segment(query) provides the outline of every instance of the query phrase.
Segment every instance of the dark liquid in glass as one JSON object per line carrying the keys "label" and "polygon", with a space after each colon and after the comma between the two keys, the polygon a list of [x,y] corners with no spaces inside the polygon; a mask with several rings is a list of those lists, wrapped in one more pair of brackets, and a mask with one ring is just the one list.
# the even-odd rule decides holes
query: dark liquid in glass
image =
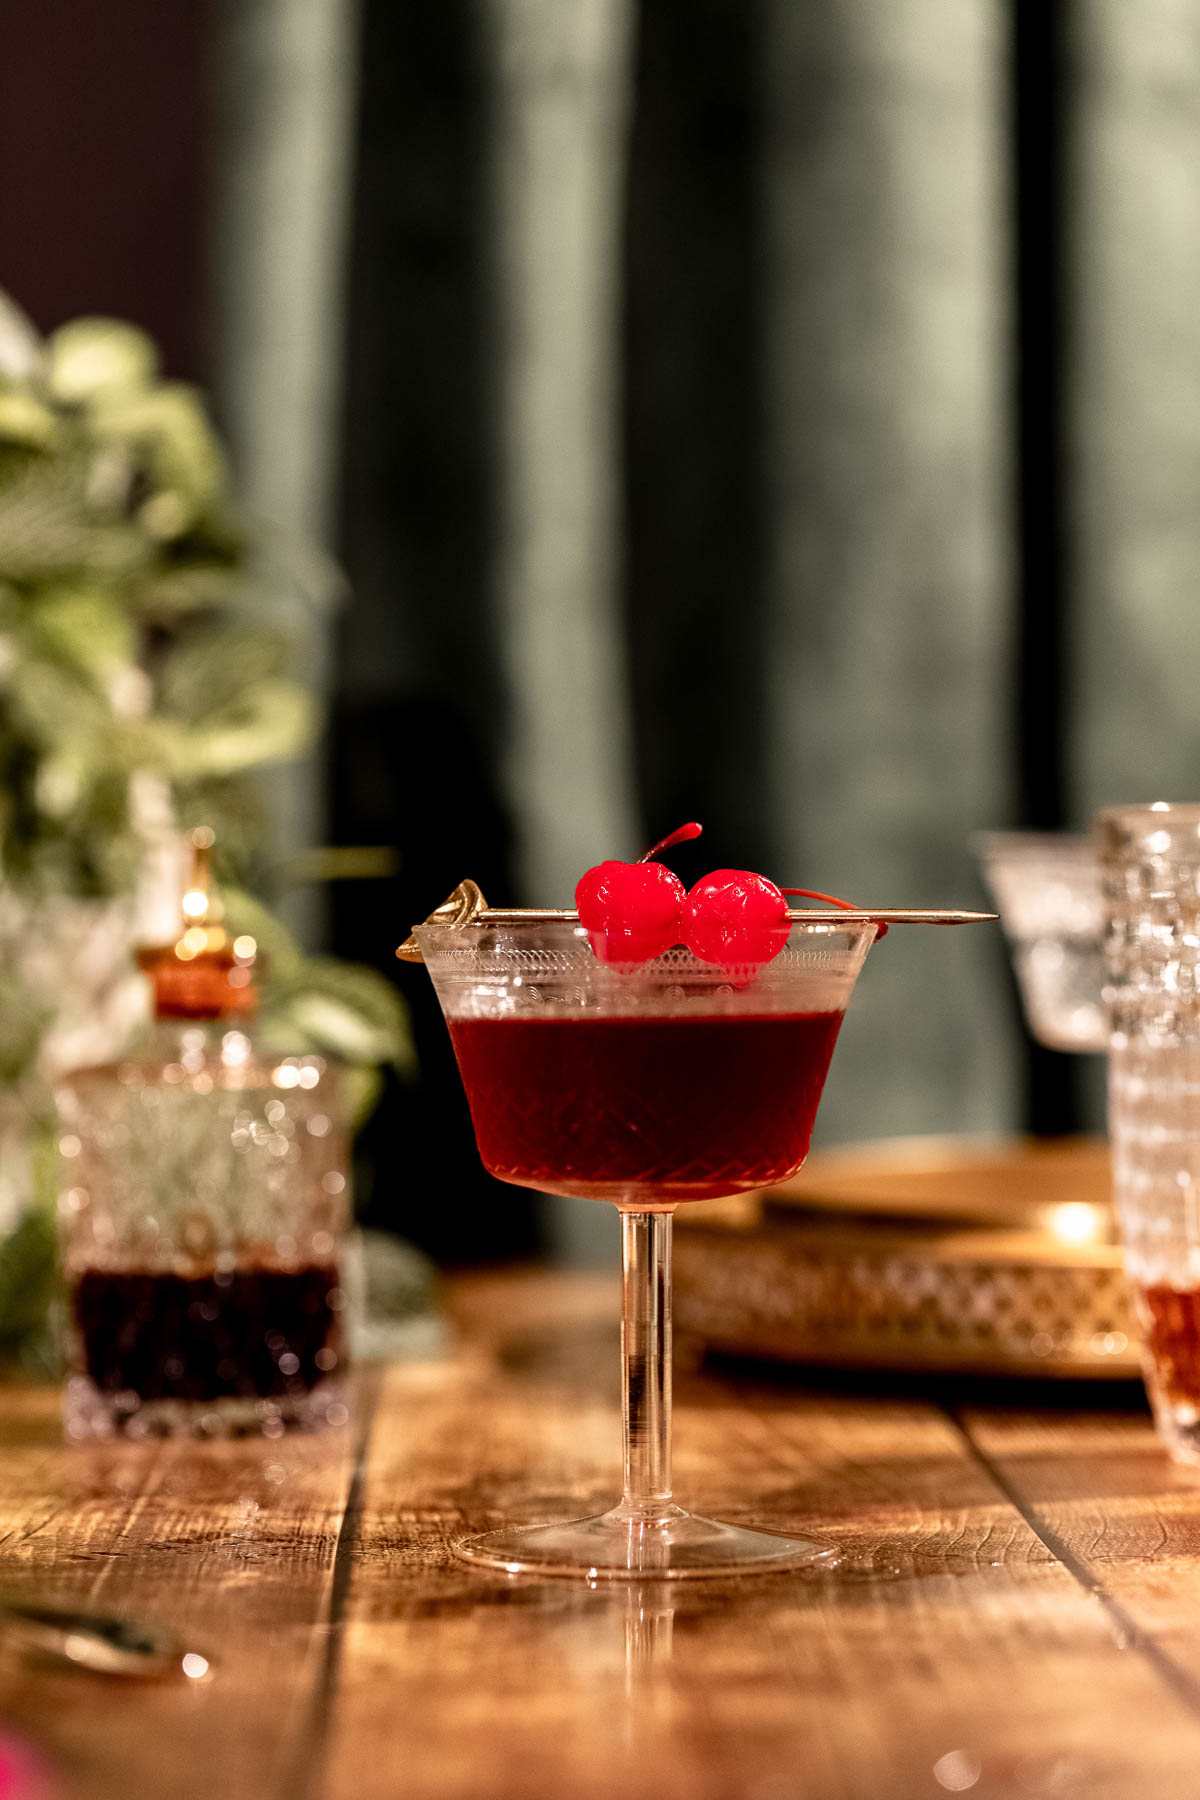
{"label": "dark liquid in glass", "polygon": [[808,1152],[813,1123],[842,1016],[841,1012],[748,1015],[700,1013],[689,1016],[452,1018],[447,1021],[470,1106],[481,1160],[493,1174],[507,1181],[558,1194],[610,1199],[620,1194],[649,1204],[710,1198],[781,1181],[797,1170]]}
{"label": "dark liquid in glass", "polygon": [[292,1269],[244,1268],[189,1276],[169,1272],[95,1269],[84,1272],[73,1285],[72,1304],[85,1373],[101,1392],[132,1392],[142,1400],[208,1401],[225,1397],[278,1398],[307,1394],[341,1365],[342,1337],[338,1314],[342,1299],[337,1266],[325,1264]]}
{"label": "dark liquid in glass", "polygon": [[1162,1389],[1173,1404],[1200,1408],[1200,1290],[1176,1290],[1164,1284],[1139,1289],[1146,1345]]}

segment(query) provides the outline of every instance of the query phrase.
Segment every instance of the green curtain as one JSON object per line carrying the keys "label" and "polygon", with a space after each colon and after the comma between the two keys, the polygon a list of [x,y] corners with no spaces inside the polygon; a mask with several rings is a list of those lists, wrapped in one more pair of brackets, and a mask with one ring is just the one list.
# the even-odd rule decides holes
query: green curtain
{"label": "green curtain", "polygon": [[[764,57],[768,104],[762,180],[766,214],[767,520],[770,549],[766,644],[771,743],[767,765],[775,862],[792,880],[878,905],[969,905],[978,898],[967,842],[972,831],[1004,819],[1010,804],[1007,699],[1011,594],[1007,382],[1004,8],[990,0],[839,0],[815,8],[771,0]],[[991,933],[896,930],[873,957],[843,1038],[821,1123],[824,1137],[997,1128],[1014,1117],[1013,1048]]]}
{"label": "green curtain", "polygon": [[1067,522],[1071,568],[1071,618],[1076,657],[1073,717],[1074,778],[1081,816],[1115,801],[1192,800],[1200,789],[1200,711],[1194,703],[1200,653],[1200,63],[1200,9],[1190,0],[1076,0],[1067,45],[1072,114],[1068,150],[1069,308],[1067,431],[1073,472]]}
{"label": "green curtain", "polygon": [[[296,643],[303,676],[316,691],[327,692],[331,681],[331,609],[340,585],[320,560],[296,555],[297,544],[332,547],[336,534],[341,450],[344,302],[354,151],[354,110],[358,60],[358,0],[219,0],[216,11],[212,144],[212,209],[209,260],[218,410],[233,453],[246,506],[279,530],[278,604]],[[318,754],[264,776],[282,858],[324,837],[327,829],[323,760]],[[322,934],[322,909],[316,890],[299,888],[281,896],[290,924],[312,943]]]}
{"label": "green curtain", "polygon": [[[672,600],[677,672],[640,702],[671,721],[684,783],[714,756],[708,718],[685,674],[717,611],[739,615],[750,584],[761,582],[758,615],[744,614],[760,673],[723,697],[735,715],[763,706],[759,858],[776,876],[887,905],[962,905],[978,898],[967,837],[1010,809],[1006,666],[1010,607],[1005,229],[1005,20],[1001,5],[950,0],[841,0],[814,8],[767,0],[759,39],[757,172],[761,385],[762,572],[731,565],[703,608],[678,590]],[[565,901],[578,871],[600,856],[639,847],[626,773],[632,717],[618,682],[628,650],[615,627],[622,475],[610,411],[621,345],[615,326],[620,186],[633,108],[626,9],[607,0],[491,0],[499,99],[495,124],[501,524],[497,584],[515,704],[507,767],[527,895]],[[1014,1035],[997,944],[981,934],[899,931],[879,950],[844,1038],[823,1121],[824,1137],[1000,1127],[1014,1118]],[[672,350],[673,317],[664,307],[634,380],[651,381]],[[678,821],[657,816],[637,823],[645,836]],[[702,463],[708,448],[695,442],[676,453]],[[692,252],[711,255],[700,228]]]}
{"label": "green curtain", "polygon": [[[979,904],[970,833],[1016,821],[1023,783],[1016,725],[1023,635],[1039,627],[1021,593],[1017,493],[1017,107],[1012,0],[361,0],[357,6],[277,0],[229,14],[243,121],[225,162],[226,404],[263,503],[320,519],[341,470],[340,547],[355,586],[338,657],[340,830],[392,834],[407,860],[393,903],[404,922],[467,872],[525,902],[565,903],[581,869],[698,815],[709,837],[678,860],[689,878],[719,859],[879,905]],[[1197,759],[1191,701],[1200,364],[1200,16],[1192,0],[1059,0],[1065,56],[1056,88],[1063,139],[1060,465],[1068,687],[1057,699],[1076,823],[1105,799],[1188,796]],[[818,1140],[1019,1126],[1026,1055],[999,933],[898,930],[874,952],[834,1065]],[[422,1104],[434,1168],[441,1116],[432,1090]],[[293,232],[281,192],[316,212]],[[347,239],[348,327],[337,296]],[[347,51],[357,28],[359,104]],[[337,197],[353,163],[352,214]]]}
{"label": "green curtain", "polygon": [[566,898],[599,844],[629,842],[635,835],[630,706],[619,606],[621,555],[617,405],[620,383],[620,255],[623,188],[630,112],[632,0],[486,0],[482,15],[491,81],[491,244],[488,264],[493,308],[496,399],[496,532],[492,595],[512,712],[501,750],[505,783],[513,804],[516,872],[526,891]]}

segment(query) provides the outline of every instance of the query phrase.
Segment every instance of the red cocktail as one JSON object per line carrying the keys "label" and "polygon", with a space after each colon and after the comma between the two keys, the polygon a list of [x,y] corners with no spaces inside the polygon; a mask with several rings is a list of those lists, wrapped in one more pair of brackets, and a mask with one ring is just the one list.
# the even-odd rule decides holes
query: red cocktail
{"label": "red cocktail", "polygon": [[594,1017],[563,1013],[545,1017],[521,1013],[508,1018],[450,1018],[449,1029],[472,1115],[480,1155],[489,1172],[506,1181],[556,1194],[610,1200],[619,1188],[623,1204],[655,1208],[752,1189],[784,1180],[799,1168],[807,1155],[815,1115],[842,1017],[840,1012],[745,1015],[700,1012],[680,1016]]}
{"label": "red cocktail", "polygon": [[680,945],[630,961],[611,960],[572,916],[475,913],[427,923],[413,934],[446,1014],[484,1164],[504,1180],[553,1192],[614,1202],[622,1213],[625,1484],[621,1503],[597,1518],[493,1532],[458,1545],[460,1555],[506,1570],[622,1577],[717,1575],[828,1561],[831,1547],[695,1517],[674,1504],[670,1480],[670,1232],[676,1204],[752,1188],[786,1178],[804,1161],[823,1084],[851,989],[877,932],[874,920],[784,917],[764,959],[721,966]]}

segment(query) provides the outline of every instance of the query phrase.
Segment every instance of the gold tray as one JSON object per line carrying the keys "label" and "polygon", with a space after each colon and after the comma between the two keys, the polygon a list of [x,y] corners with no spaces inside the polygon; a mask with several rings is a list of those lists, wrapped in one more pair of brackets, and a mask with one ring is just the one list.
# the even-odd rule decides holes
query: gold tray
{"label": "gold tray", "polygon": [[953,1139],[920,1139],[831,1151],[815,1157],[796,1180],[758,1195],[679,1208],[675,1255],[675,1321],[680,1334],[710,1349],[779,1360],[833,1366],[1006,1376],[1129,1378],[1140,1374],[1139,1339],[1112,1224],[1107,1149],[1100,1141],[980,1143]]}

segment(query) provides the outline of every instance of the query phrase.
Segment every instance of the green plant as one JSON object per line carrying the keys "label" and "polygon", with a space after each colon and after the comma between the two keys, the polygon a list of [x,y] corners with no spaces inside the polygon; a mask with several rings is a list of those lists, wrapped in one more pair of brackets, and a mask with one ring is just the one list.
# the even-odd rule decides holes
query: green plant
{"label": "green plant", "polygon": [[[48,1116],[45,1048],[54,1028],[53,1004],[11,950],[27,920],[54,902],[118,901],[132,893],[150,851],[168,834],[204,822],[216,830],[229,909],[268,951],[263,1027],[280,1042],[338,1054],[349,1066],[359,1110],[368,1107],[382,1064],[406,1064],[410,1046],[400,1002],[392,986],[371,970],[304,955],[257,895],[270,885],[269,833],[256,773],[265,765],[294,758],[312,742],[320,708],[292,672],[294,640],[281,597],[338,579],[335,571],[307,546],[283,545],[238,509],[221,445],[197,389],[162,377],[155,347],[141,331],[120,321],[80,318],[42,340],[11,301],[0,292],[0,894],[10,905],[0,1032],[0,1080],[36,1129]],[[5,1271],[0,1267],[0,1339],[6,1330]]]}
{"label": "green plant", "polygon": [[145,849],[131,783],[146,776],[169,782],[181,826],[200,816],[221,825],[223,840],[241,854],[260,821],[246,770],[296,755],[312,737],[318,715],[312,697],[288,674],[289,636],[263,607],[271,586],[263,542],[234,504],[223,453],[195,389],[160,378],[153,345],[135,328],[112,320],[78,320],[39,343],[0,295],[0,868],[7,880],[88,896],[122,891],[134,880]]}

